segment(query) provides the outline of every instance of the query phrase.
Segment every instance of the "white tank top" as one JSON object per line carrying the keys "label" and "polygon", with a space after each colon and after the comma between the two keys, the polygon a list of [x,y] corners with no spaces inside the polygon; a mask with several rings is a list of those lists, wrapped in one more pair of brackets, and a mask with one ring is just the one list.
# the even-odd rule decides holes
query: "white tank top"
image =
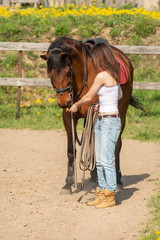
{"label": "white tank top", "polygon": [[120,87],[119,83],[118,85],[111,87],[102,86],[99,90],[98,92],[99,100],[99,112],[101,113],[118,112],[118,106],[119,90],[119,85]]}

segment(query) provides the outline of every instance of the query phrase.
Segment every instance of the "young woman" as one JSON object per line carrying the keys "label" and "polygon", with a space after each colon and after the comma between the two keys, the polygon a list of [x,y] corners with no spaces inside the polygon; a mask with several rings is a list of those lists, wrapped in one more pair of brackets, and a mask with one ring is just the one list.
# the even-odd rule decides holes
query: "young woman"
{"label": "young woman", "polygon": [[99,43],[94,46],[91,53],[92,58],[95,66],[99,72],[95,78],[94,82],[87,94],[82,97],[78,102],[74,103],[70,109],[71,112],[76,112],[80,106],[91,101],[95,95],[98,95],[99,99],[98,119],[95,125],[95,142],[96,162],[98,181],[98,186],[96,189],[96,196],[95,200],[87,203],[87,205],[94,206],[97,208],[103,208],[110,207],[116,205],[115,197],[116,183],[115,156],[115,151],[116,143],[118,139],[121,129],[121,121],[119,116],[118,105],[118,100],[122,98],[122,93],[120,85],[119,86],[120,70],[119,64],[115,59],[110,46],[103,43]]}

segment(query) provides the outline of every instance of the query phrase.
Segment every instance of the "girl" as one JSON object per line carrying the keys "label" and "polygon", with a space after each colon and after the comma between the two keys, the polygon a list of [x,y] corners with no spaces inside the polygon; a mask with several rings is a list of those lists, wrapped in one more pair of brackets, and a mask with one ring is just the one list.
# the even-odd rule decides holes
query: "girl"
{"label": "girl", "polygon": [[97,43],[93,48],[91,52],[92,59],[95,66],[99,72],[95,78],[93,84],[87,94],[82,97],[78,102],[74,103],[70,109],[71,112],[77,112],[80,106],[89,102],[98,94],[99,99],[99,103],[98,118],[94,128],[95,134],[95,142],[96,162],[98,181],[98,186],[96,189],[96,196],[95,200],[87,203],[87,205],[92,206],[96,206],[96,208],[103,208],[110,207],[116,205],[115,197],[116,183],[115,156],[115,149],[116,145],[121,129],[121,121],[119,116],[118,105],[118,100],[122,98],[122,91],[119,83],[120,75],[120,69],[119,64],[116,60],[112,52],[110,45],[102,43]]}

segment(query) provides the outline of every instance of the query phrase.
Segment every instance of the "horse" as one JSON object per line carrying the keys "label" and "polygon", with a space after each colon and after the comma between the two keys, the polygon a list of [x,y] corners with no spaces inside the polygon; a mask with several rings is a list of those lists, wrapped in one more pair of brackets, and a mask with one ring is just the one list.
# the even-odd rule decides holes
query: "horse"
{"label": "horse", "polygon": [[[82,97],[90,88],[97,74],[97,70],[94,65],[90,53],[90,48],[95,44],[99,42],[106,42],[107,40],[102,38],[92,39],[84,42],[63,36],[54,40],[50,45],[47,52],[41,55],[42,59],[46,60],[47,64],[47,71],[54,89],[57,95],[58,105],[63,109],[62,114],[63,121],[67,136],[67,143],[68,141],[67,150],[68,160],[67,175],[65,180],[65,184],[62,188],[62,192],[67,193],[71,191],[71,187],[74,183],[74,153],[72,137],[71,114],[68,109],[71,105]],[[129,104],[137,108],[140,108],[132,95],[133,85],[133,76],[134,68],[128,56],[120,50],[111,45],[110,45],[115,58],[119,61],[121,67],[122,81],[125,74],[126,81],[122,82],[121,86],[123,94],[123,98],[119,102],[118,106],[122,125],[122,129],[116,146],[115,155],[115,159],[117,182],[117,186],[122,189],[123,185],[121,180],[122,176],[120,168],[120,153],[122,145],[122,141],[121,137],[126,123],[126,115]],[[78,120],[82,118],[86,119],[89,106],[99,101],[96,95],[91,102],[80,107],[78,112],[74,113],[74,123],[77,127]],[[95,171],[93,171],[91,175],[91,180],[95,181]]]}

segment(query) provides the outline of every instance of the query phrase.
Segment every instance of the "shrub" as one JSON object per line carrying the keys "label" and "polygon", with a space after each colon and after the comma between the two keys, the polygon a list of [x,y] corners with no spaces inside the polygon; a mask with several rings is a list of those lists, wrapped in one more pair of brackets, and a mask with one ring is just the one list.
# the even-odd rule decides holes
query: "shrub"
{"label": "shrub", "polygon": [[139,15],[136,17],[135,18],[133,22],[134,26],[134,30],[138,35],[142,37],[146,37],[149,36],[149,35],[154,33],[155,29],[158,24],[157,20],[142,16],[143,15]]}

